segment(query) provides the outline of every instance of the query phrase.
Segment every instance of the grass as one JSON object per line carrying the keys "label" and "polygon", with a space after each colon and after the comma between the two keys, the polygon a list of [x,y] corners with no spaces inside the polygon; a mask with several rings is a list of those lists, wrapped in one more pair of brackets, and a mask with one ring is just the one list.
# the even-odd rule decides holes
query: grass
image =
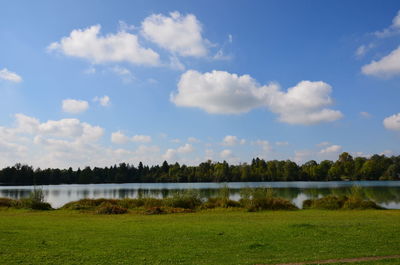
{"label": "grass", "polygon": [[[122,215],[100,215],[93,213],[68,210],[40,211],[8,208],[0,208],[0,264],[268,264],[337,258],[346,258],[400,254],[400,210],[370,210],[334,211],[320,210],[247,212],[237,208],[204,210],[193,213],[158,215],[145,215],[130,213]],[[388,260],[371,263],[366,262],[354,264],[400,264],[400,260]]]}

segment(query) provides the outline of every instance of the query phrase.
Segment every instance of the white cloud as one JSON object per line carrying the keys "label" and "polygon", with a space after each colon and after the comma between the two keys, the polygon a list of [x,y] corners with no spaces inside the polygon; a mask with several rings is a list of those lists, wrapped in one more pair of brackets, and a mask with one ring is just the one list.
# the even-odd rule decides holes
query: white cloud
{"label": "white cloud", "polygon": [[122,78],[123,82],[128,83],[129,83],[135,80],[136,79],[135,77],[129,69],[119,66],[115,66],[109,69],[114,73],[118,75]]}
{"label": "white cloud", "polygon": [[394,50],[389,54],[377,61],[374,60],[370,63],[362,67],[362,73],[366,75],[372,75],[374,76],[387,78],[390,77],[400,74],[400,45],[398,48]]}
{"label": "white cloud", "polygon": [[330,146],[329,146],[321,150],[320,149],[320,154],[337,153],[341,152],[342,148],[340,145],[332,145]]}
{"label": "white cloud", "polygon": [[380,155],[391,156],[395,153],[391,150],[384,150],[384,151],[380,153]]}
{"label": "white cloud", "polygon": [[89,104],[87,101],[81,100],[70,99],[66,99],[62,101],[62,107],[63,111],[68,113],[77,114],[81,113],[85,111],[89,108]]}
{"label": "white cloud", "polygon": [[355,53],[355,55],[359,58],[363,57],[368,51],[375,47],[375,44],[371,43],[367,45],[362,45],[358,47]]}
{"label": "white cloud", "polygon": [[214,60],[228,60],[232,59],[232,56],[230,55],[226,55],[223,50],[224,49],[219,49],[213,57]]}
{"label": "white cloud", "polygon": [[254,142],[252,142],[256,145],[260,146],[264,152],[268,152],[272,151],[272,148],[269,142],[265,140],[258,140]]}
{"label": "white cloud", "polygon": [[193,70],[189,70],[182,75],[178,84],[178,92],[170,94],[170,100],[178,106],[200,108],[209,113],[218,114],[238,114],[248,112],[253,109],[260,107],[265,107],[278,114],[280,121],[291,124],[303,124],[308,125],[323,122],[335,121],[343,116],[340,111],[325,108],[334,103],[329,94],[332,92],[331,86],[321,81],[317,82],[306,81],[302,81],[292,88],[289,88],[287,92],[281,91],[277,84],[272,84],[261,86],[249,75],[244,75],[240,76],[223,71],[214,71],[203,74]]}
{"label": "white cloud", "polygon": [[111,135],[111,140],[113,143],[120,144],[125,144],[129,142],[144,143],[148,143],[152,141],[152,140],[151,136],[143,135],[135,135],[131,137],[129,137],[124,134],[120,131],[116,131],[118,132],[113,132]]}
{"label": "white cloud", "polygon": [[396,16],[393,18],[392,23],[389,27],[381,31],[374,32],[375,36],[382,38],[392,36],[400,33],[400,11],[398,11]]}
{"label": "white cloud", "polygon": [[227,146],[234,146],[238,144],[245,144],[246,142],[246,140],[244,139],[238,139],[238,137],[236,136],[228,135],[226,136],[225,136],[221,144]]}
{"label": "white cloud", "polygon": [[388,117],[383,120],[383,124],[386,129],[391,130],[400,131],[400,113],[399,113]]}
{"label": "white cloud", "polygon": [[175,149],[171,148],[166,150],[166,151],[163,156],[164,159],[168,161],[178,161],[179,159],[179,155],[182,154],[188,154],[194,152],[194,150],[195,150],[191,144],[186,144],[184,145],[179,147]]}
{"label": "white cloud", "polygon": [[[124,162],[138,165],[139,160],[149,165],[160,164],[162,161],[162,155],[158,146],[151,146],[141,145],[134,149],[113,149],[101,145],[99,141],[104,131],[101,127],[88,124],[75,119],[65,119],[41,122],[36,118],[21,114],[15,114],[15,125],[9,128],[0,126],[0,168],[20,162],[44,168],[53,167],[66,168],[71,167],[75,168],[89,166],[108,166]],[[184,147],[179,151],[186,151],[189,149]]]}
{"label": "white cloud", "polygon": [[108,106],[112,103],[110,103],[110,99],[109,96],[105,95],[106,96],[100,97],[96,96],[93,100],[95,102],[99,102],[100,105],[104,107]]}
{"label": "white cloud", "polygon": [[233,156],[233,152],[229,149],[225,149],[220,152],[220,156],[222,159],[226,159],[234,157]]}
{"label": "white cloud", "polygon": [[204,160],[213,160],[214,158],[214,150],[210,149],[206,149],[205,151],[205,155]]}
{"label": "white cloud", "polygon": [[0,71],[0,79],[1,79],[12,82],[18,83],[22,81],[22,77],[15,73],[10,71],[6,68],[5,68],[1,70]]}
{"label": "white cloud", "polygon": [[72,31],[68,37],[64,37],[58,42],[51,43],[48,47],[48,51],[58,51],[68,56],[76,57],[86,59],[95,64],[111,62],[127,62],[140,65],[159,65],[159,55],[151,49],[142,47],[139,42],[137,36],[122,30],[114,34],[109,34],[105,36],[101,36],[100,33],[101,25],[95,25],[85,29],[77,29]]}
{"label": "white cloud", "polygon": [[233,37],[230,33],[228,36],[228,42],[231,43],[233,42]]}
{"label": "white cloud", "polygon": [[134,142],[144,143],[148,143],[152,141],[152,140],[151,136],[145,135],[136,135],[132,136],[131,140]]}
{"label": "white cloud", "polygon": [[161,14],[154,14],[146,18],[142,23],[142,33],[144,37],[170,52],[179,54],[181,56],[188,56],[201,57],[206,56],[208,52],[206,47],[207,41],[202,36],[202,27],[200,23],[193,14],[183,15],[178,12],[171,12],[168,17]]}
{"label": "white cloud", "polygon": [[170,56],[170,65],[169,63],[170,68],[175,70],[184,71],[186,67],[185,66],[179,59],[178,57],[174,56]]}
{"label": "white cloud", "polygon": [[129,142],[130,140],[130,138],[122,133],[121,131],[116,131],[118,132],[113,132],[111,135],[111,140],[113,143],[120,144],[124,144]]}
{"label": "white cloud", "polygon": [[232,146],[237,144],[238,140],[236,136],[228,135],[226,136],[225,136],[222,143],[223,145]]}

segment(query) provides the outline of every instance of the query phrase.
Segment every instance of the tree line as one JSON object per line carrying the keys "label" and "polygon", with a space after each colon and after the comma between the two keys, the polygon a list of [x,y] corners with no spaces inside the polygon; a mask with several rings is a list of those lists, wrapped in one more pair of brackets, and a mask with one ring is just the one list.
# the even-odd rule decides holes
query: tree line
{"label": "tree line", "polygon": [[400,156],[373,155],[369,158],[361,157],[353,158],[349,153],[343,152],[336,161],[324,160],[319,163],[311,160],[301,165],[289,160],[281,161],[276,160],[268,161],[255,157],[250,164],[244,163],[237,165],[230,165],[226,161],[220,162],[207,161],[195,166],[188,166],[177,163],[171,164],[165,161],[161,165],[147,166],[141,162],[136,166],[125,163],[103,168],[96,167],[92,168],[88,166],[82,169],[73,170],[72,168],[66,169],[50,168],[46,169],[34,168],[28,165],[18,164],[0,170],[0,185],[33,185],[66,184],[115,183],[145,183],[168,182],[248,182],[271,181],[329,181],[352,180],[400,180]]}

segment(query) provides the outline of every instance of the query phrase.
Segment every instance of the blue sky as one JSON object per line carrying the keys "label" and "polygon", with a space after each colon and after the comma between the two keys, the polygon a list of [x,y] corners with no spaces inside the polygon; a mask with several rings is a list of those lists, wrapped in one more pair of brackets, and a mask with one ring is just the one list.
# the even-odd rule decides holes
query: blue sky
{"label": "blue sky", "polygon": [[349,1],[342,3],[335,1],[252,1],[155,1],[117,1],[101,3],[97,1],[0,1],[0,126],[0,167],[20,162],[42,167],[63,167],[104,166],[122,162],[157,164],[163,161],[197,164],[208,159],[235,163],[246,162],[257,156],[267,159],[290,159],[300,163],[310,160],[336,159],[340,152],[346,151],[356,156],[368,156],[372,154],[400,155],[400,15],[399,1]]}

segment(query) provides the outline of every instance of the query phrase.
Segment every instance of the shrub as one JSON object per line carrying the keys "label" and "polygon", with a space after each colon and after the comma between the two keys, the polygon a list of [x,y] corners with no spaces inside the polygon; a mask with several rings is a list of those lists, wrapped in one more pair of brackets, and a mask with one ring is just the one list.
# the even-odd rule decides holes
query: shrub
{"label": "shrub", "polygon": [[149,208],[145,210],[144,214],[154,215],[155,214],[162,214],[166,213],[162,207],[151,207],[153,208]]}
{"label": "shrub", "polygon": [[76,201],[70,202],[66,204],[62,207],[63,209],[80,210],[92,210],[99,206],[100,205],[105,202],[115,205],[117,204],[117,200],[111,199],[107,199],[101,198],[99,199],[83,199]]}
{"label": "shrub", "polygon": [[364,193],[362,187],[358,186],[353,186],[348,196],[339,196],[329,195],[325,197],[317,199],[307,200],[303,202],[303,208],[334,210],[343,209],[357,209],[361,210],[366,209],[384,209],[371,200],[365,200],[363,196]]}
{"label": "shrub", "polygon": [[122,214],[127,213],[127,209],[117,205],[110,203],[112,202],[105,201],[98,206],[96,212],[99,214]]}
{"label": "shrub", "polygon": [[42,189],[40,189],[34,188],[29,197],[30,198],[25,198],[17,200],[12,200],[12,203],[10,207],[19,208],[23,208],[35,210],[51,210],[52,208],[50,204],[44,201],[44,194]]}
{"label": "shrub", "polygon": [[239,202],[232,200],[223,198],[215,197],[214,198],[210,198],[205,202],[201,205],[201,208],[207,209],[218,208],[218,207],[222,208],[239,207],[241,206]]}
{"label": "shrub", "polygon": [[30,198],[25,198],[21,199],[13,201],[13,203],[12,207],[19,209],[23,208],[27,209],[38,210],[51,210],[52,208],[50,204],[46,202],[42,202],[33,200]]}
{"label": "shrub", "polygon": [[291,202],[289,200],[277,197],[274,196],[274,192],[272,188],[256,188],[254,189],[244,189],[241,194],[240,204],[249,211],[272,210],[294,210],[298,208]]}
{"label": "shrub", "polygon": [[303,208],[326,209],[330,210],[334,210],[341,209],[347,199],[347,197],[339,197],[332,195],[328,195],[328,196],[321,198],[317,199],[307,200],[303,202]]}
{"label": "shrub", "polygon": [[361,210],[370,209],[385,209],[374,202],[369,200],[364,200],[352,198],[350,198],[344,203],[343,208],[344,209],[357,209]]}
{"label": "shrub", "polygon": [[5,198],[0,198],[0,207],[12,207],[14,203],[14,200],[13,199]]}
{"label": "shrub", "polygon": [[171,197],[164,199],[164,205],[168,207],[177,208],[191,209],[195,209],[196,208],[202,204],[202,201],[198,192],[188,190],[190,191],[182,192],[178,192],[176,193]]}

